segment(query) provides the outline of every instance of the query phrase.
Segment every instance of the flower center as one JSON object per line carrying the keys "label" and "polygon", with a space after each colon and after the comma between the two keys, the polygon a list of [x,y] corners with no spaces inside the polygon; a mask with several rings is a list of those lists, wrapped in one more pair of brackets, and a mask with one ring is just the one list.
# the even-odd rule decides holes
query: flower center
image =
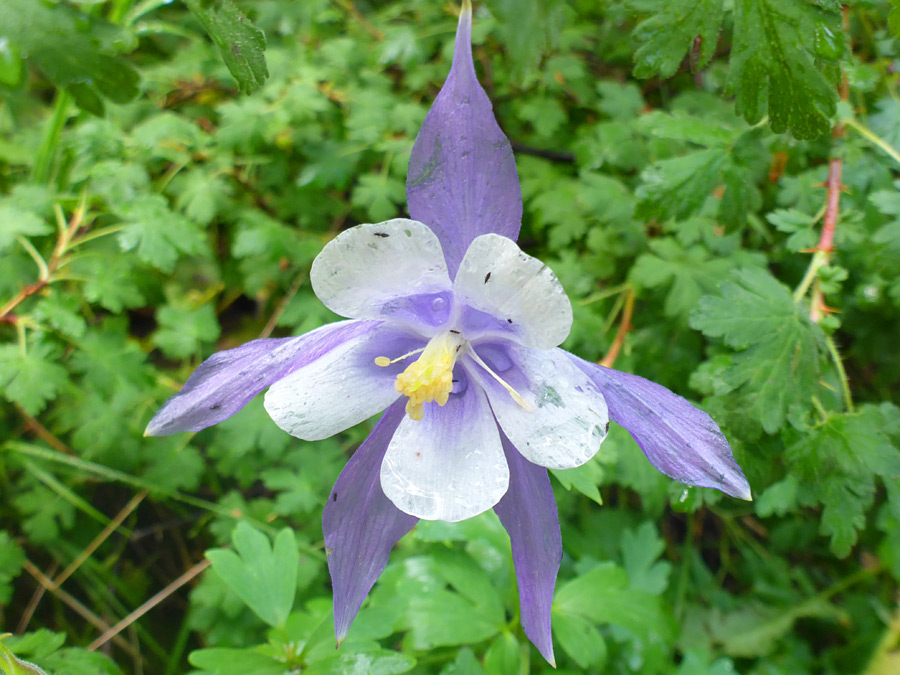
{"label": "flower center", "polygon": [[440,333],[432,338],[424,349],[415,351],[392,360],[382,356],[375,359],[375,363],[381,367],[421,352],[419,358],[398,375],[395,382],[395,390],[408,397],[406,412],[412,420],[420,421],[424,415],[423,403],[434,402],[443,407],[447,402],[453,387],[453,370],[466,342],[458,331],[451,330]]}

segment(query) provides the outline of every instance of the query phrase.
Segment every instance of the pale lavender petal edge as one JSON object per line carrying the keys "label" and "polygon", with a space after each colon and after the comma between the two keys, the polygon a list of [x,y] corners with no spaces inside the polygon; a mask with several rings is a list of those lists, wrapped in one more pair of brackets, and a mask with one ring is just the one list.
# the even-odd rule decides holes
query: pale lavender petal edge
{"label": "pale lavender petal edge", "polygon": [[516,240],[521,225],[522,197],[512,147],[495,120],[490,100],[476,78],[471,43],[471,6],[465,2],[458,25],[453,62],[447,79],[419,131],[410,158],[406,188],[409,211],[412,218],[429,226],[441,241],[451,278],[455,276],[458,267],[469,245],[477,236],[492,232]]}
{"label": "pale lavender petal edge", "polygon": [[255,396],[268,386],[299,368],[312,362],[331,350],[349,340],[369,334],[382,323],[377,321],[343,321],[321,327],[299,337],[259,339],[244,344],[236,348],[215,353],[201,364],[190,377],[181,391],[167,400],[150,421],[145,431],[145,436],[160,436],[189,431],[198,431],[222,421],[237,413]]}
{"label": "pale lavender petal edge", "polygon": [[391,548],[419,521],[415,517],[402,512],[384,495],[380,482],[380,467],[389,443],[405,413],[405,398],[391,405],[385,412],[369,436],[349,460],[337,480],[323,512],[323,529],[328,565],[333,584],[335,634],[339,642],[345,638],[362,603],[387,564]]}
{"label": "pale lavender petal edge", "polygon": [[510,472],[510,488],[494,509],[510,537],[519,590],[521,622],[524,632],[547,661],[555,667],[551,630],[551,612],[554,589],[562,555],[562,544],[557,508],[547,470],[526,460],[501,432],[502,441]]}
{"label": "pale lavender petal edge", "polygon": [[570,354],[575,363],[590,377],[601,390],[606,400],[611,420],[628,430],[653,465],[664,474],[688,485],[715,488],[734,497],[747,500],[752,499],[749,483],[734,458],[727,440],[710,416],[680,396],[660,385],[636,375],[624,373],[589,362]]}

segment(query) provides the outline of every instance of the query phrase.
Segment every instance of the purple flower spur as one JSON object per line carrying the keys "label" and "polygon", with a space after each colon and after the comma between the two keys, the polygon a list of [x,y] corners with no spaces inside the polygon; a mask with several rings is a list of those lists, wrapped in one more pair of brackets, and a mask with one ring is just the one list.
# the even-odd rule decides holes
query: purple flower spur
{"label": "purple flower spur", "polygon": [[278,427],[303,440],[323,439],[385,411],[375,428],[345,466],[324,509],[323,530],[334,591],[335,632],[340,641],[387,562],[392,546],[421,519],[460,521],[493,508],[510,536],[519,589],[523,631],[552,664],[551,603],[562,551],[560,529],[547,469],[573,468],[592,459],[607,434],[610,419],[628,430],[657,469],[682,483],[717,488],[732,496],[750,499],[750,488],[721,431],[708,415],[665,388],[644,379],[586,362],[559,348],[573,324],[571,304],[552,270],[517,247],[523,203],[511,146],[495,121],[489,100],[476,79],[471,50],[471,5],[465,0],[460,18],[452,68],[413,146],[406,186],[410,218],[352,227],[325,246],[310,270],[312,287],[325,306],[350,320],[330,324],[299,337],[257,340],[210,357],[192,375],[181,392],[170,398],[149,422],[147,436],[200,430],[234,415],[266,387],[265,408]]}

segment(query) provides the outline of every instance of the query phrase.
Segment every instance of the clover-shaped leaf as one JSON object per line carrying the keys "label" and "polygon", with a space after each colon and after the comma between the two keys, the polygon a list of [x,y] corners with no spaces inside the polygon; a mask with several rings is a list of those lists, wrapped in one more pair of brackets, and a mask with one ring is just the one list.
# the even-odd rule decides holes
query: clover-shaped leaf
{"label": "clover-shaped leaf", "polygon": [[267,624],[274,627],[283,627],[292,608],[296,590],[298,563],[298,554],[293,532],[286,527],[277,535],[273,548],[266,536],[245,522],[240,522],[234,531],[231,538],[237,553],[224,549],[207,550],[206,556],[212,566],[229,588],[233,591]]}

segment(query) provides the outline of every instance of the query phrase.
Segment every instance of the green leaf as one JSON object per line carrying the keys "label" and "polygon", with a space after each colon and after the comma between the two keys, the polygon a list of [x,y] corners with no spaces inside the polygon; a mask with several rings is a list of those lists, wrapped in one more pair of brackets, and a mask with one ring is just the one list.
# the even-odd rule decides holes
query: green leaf
{"label": "green leaf", "polygon": [[569,15],[564,4],[548,0],[535,0],[525,3],[514,0],[488,0],[486,4],[498,21],[498,28],[517,73],[519,79],[527,79],[537,67],[545,50],[556,38],[564,26]]}
{"label": "green leaf", "polygon": [[789,407],[795,404],[807,407],[817,384],[820,354],[824,348],[824,337],[819,327],[810,321],[802,306],[795,302],[789,290],[772,277],[766,270],[744,269],[735,273],[735,281],[724,283],[718,295],[703,297],[690,317],[691,326],[710,337],[720,338],[737,351],[732,369],[720,374],[729,390],[740,389],[746,398],[748,413],[762,424],[767,433],[774,433],[783,425]]}
{"label": "green leaf", "polygon": [[815,598],[791,607],[764,606],[756,603],[746,605],[738,610],[725,614],[715,613],[710,622],[710,628],[714,638],[722,644],[723,651],[731,657],[759,657],[772,653],[775,643],[790,633],[798,619],[812,617],[822,619],[838,620],[844,617],[842,613],[826,601],[819,598]]}
{"label": "green leaf", "polygon": [[560,611],[554,611],[553,618],[554,636],[562,648],[576,663],[580,668],[585,669],[594,666],[597,672],[602,672],[604,664],[607,658],[607,647],[603,636],[600,632],[588,619],[576,614],[571,614]]}
{"label": "green leaf", "polygon": [[580,616],[597,624],[609,623],[626,628],[644,641],[654,635],[667,640],[675,633],[669,612],[665,611],[659,597],[631,586],[625,570],[611,563],[604,563],[566,583],[557,590],[553,606],[553,612]]}
{"label": "green leaf", "polygon": [[784,516],[797,507],[797,495],[799,486],[795,476],[789,475],[784,479],[768,487],[755,502],[756,512],[762,517],[769,517],[773,515]]}
{"label": "green leaf", "polygon": [[212,648],[192,651],[189,656],[189,660],[192,665],[200,669],[200,675],[247,675],[251,673],[255,675],[285,675],[286,671],[285,664],[278,661],[272,657],[261,653],[253,649]]}
{"label": "green leaf", "polygon": [[846,556],[856,542],[858,531],[866,527],[866,514],[874,497],[875,487],[874,476],[880,477],[886,482],[893,481],[900,473],[900,452],[886,432],[890,423],[891,408],[868,405],[853,413],[831,414],[825,421],[809,431],[787,449],[786,457],[791,463],[792,471],[802,479],[803,494],[824,505],[820,529],[822,533],[831,537],[831,549],[839,557]]}
{"label": "green leaf", "polygon": [[26,237],[47,234],[52,231],[52,227],[37,215],[31,212],[5,204],[0,204],[0,223],[4,224],[0,230],[0,253],[16,243],[17,237],[22,236]]}
{"label": "green leaf", "polygon": [[3,388],[4,397],[19,404],[29,415],[35,415],[45,408],[48,401],[55,398],[59,390],[68,380],[67,371],[56,362],[58,354],[48,343],[35,342],[28,345],[27,350],[17,345],[10,344],[0,345],[0,384]]}
{"label": "green leaf", "polygon": [[673,77],[686,55],[694,48],[695,40],[699,40],[698,58],[691,63],[692,71],[706,67],[714,54],[718,43],[718,36],[724,12],[723,0],[661,0],[654,9],[654,14],[636,27],[634,37],[641,45],[634,54],[635,65],[634,76],[643,79],[658,75],[663,78]]}
{"label": "green leaf", "polygon": [[669,287],[664,308],[667,316],[687,316],[694,308],[702,295],[714,291],[733,268],[734,260],[711,255],[703,246],[695,246],[685,249],[673,238],[661,238],[651,241],[650,248],[654,252],[641,255],[635,262],[629,273],[629,280],[639,288]]}
{"label": "green leaf", "polygon": [[874,235],[873,241],[886,247],[889,254],[893,256],[900,256],[900,182],[897,182],[895,190],[885,190],[876,192],[870,195],[870,201],[883,214],[894,217],[892,221],[882,226]]}
{"label": "green leaf", "polygon": [[732,79],[735,85],[737,110],[751,125],[759,122],[767,112],[772,130],[779,134],[789,130],[797,139],[812,139],[827,133],[836,110],[837,92],[833,75],[824,64],[833,66],[843,54],[843,37],[839,12],[821,7],[805,0],[734,0],[735,21],[733,46],[731,58]]}
{"label": "green leaf", "polygon": [[96,17],[79,12],[62,3],[48,4],[33,0],[0,0],[0,37],[15,44],[59,87],[68,88],[80,107],[100,116],[103,112],[102,96],[118,103],[126,103],[138,95],[139,75],[124,59],[102,48],[97,36],[101,30],[111,31],[115,29]]}
{"label": "green leaf", "polygon": [[0,671],[5,675],[46,675],[45,671],[32,663],[18,659],[6,646],[1,640],[0,643]]}
{"label": "green leaf", "polygon": [[206,552],[206,558],[210,560],[215,571],[231,589],[246,603],[248,607],[270,626],[283,627],[293,605],[297,582],[298,552],[292,530],[285,528],[276,537],[274,548],[270,545],[269,538],[242,520],[232,532],[232,541],[237,552],[223,549],[213,549]]}
{"label": "green leaf", "polygon": [[[641,200],[638,210],[639,217],[660,219],[673,218],[684,218],[698,211],[717,185],[720,173],[728,159],[727,150],[722,147],[692,152],[681,157],[659,161],[646,168],[641,174],[641,183],[636,192],[637,197]],[[703,126],[698,119],[697,124]]]}
{"label": "green leaf", "polygon": [[253,25],[231,0],[184,0],[189,9],[200,22],[207,33],[216,45],[226,65],[237,81],[240,89],[243,93],[248,94],[260,88],[269,75],[265,58],[266,40],[264,32]]}
{"label": "green leaf", "polygon": [[601,506],[604,504],[598,486],[603,483],[604,475],[603,469],[598,461],[590,461],[583,465],[570,469],[559,470],[550,468],[550,472],[566,490],[574,489]]}
{"label": "green leaf", "polygon": [[489,675],[505,675],[519,672],[521,651],[520,644],[510,632],[503,632],[492,643],[485,654],[484,661],[485,672]]}
{"label": "green leaf", "polygon": [[402,182],[390,176],[370,173],[360,176],[358,184],[353,188],[352,201],[354,206],[364,209],[373,222],[380,222],[396,216],[398,212],[398,207],[406,202],[405,187]]}
{"label": "green leaf", "polygon": [[653,523],[648,521],[635,529],[630,529],[623,532],[621,545],[623,557],[623,565],[628,575],[631,586],[655,595],[663,594],[668,585],[668,581],[671,570],[671,564],[665,561],[658,560],[665,550],[665,542],[659,535]]}
{"label": "green leaf", "polygon": [[185,358],[200,352],[203,344],[216,340],[220,333],[220,328],[213,305],[209,304],[202,305],[196,309],[168,304],[162,307],[157,312],[156,317],[160,327],[153,335],[153,342],[168,356],[176,359]]}
{"label": "green leaf", "polygon": [[165,199],[159,195],[146,194],[139,197],[132,203],[120,205],[118,210],[124,222],[124,227],[118,238],[121,248],[126,251],[135,250],[139,258],[165,272],[171,272],[180,254],[196,255],[204,251],[206,247],[205,237],[199,227],[188,219],[170,210]]}
{"label": "green leaf", "polygon": [[25,554],[14,540],[3,529],[0,533],[0,604],[8,605],[13,589],[12,581],[21,573],[25,560]]}

